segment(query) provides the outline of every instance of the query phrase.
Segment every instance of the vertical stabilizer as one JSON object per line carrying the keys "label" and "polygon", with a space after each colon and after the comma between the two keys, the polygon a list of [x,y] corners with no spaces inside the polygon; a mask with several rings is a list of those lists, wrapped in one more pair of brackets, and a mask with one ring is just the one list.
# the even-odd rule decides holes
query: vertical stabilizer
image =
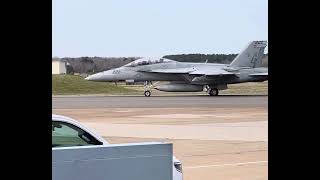
{"label": "vertical stabilizer", "polygon": [[233,67],[252,67],[250,68],[260,67],[262,63],[262,59],[264,54],[265,47],[267,46],[267,41],[251,41],[246,48],[237,55],[235,59],[231,62],[230,66]]}

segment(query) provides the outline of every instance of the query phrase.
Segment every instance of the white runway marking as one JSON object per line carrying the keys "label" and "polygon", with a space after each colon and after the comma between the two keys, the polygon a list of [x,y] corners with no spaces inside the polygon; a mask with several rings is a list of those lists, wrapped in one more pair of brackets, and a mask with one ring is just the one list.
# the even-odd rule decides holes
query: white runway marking
{"label": "white runway marking", "polygon": [[218,167],[233,166],[247,165],[250,164],[261,164],[268,163],[268,161],[256,161],[254,162],[244,162],[240,163],[224,164],[209,165],[197,166],[192,166],[182,168],[184,169],[192,169],[203,168],[214,167]]}

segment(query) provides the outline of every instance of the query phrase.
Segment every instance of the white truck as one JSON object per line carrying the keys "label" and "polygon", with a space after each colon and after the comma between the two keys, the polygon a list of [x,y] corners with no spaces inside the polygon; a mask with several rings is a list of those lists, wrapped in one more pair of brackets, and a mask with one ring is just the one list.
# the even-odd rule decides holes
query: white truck
{"label": "white truck", "polygon": [[117,144],[110,144],[100,136],[79,123],[75,120],[68,117],[57,115],[52,115],[52,180],[65,180],[72,179],[83,180],[87,179],[94,180],[102,179],[115,180],[141,180],[145,179],[160,180],[183,180],[182,166],[181,162],[172,155],[172,144],[168,143],[155,142],[145,143]]}

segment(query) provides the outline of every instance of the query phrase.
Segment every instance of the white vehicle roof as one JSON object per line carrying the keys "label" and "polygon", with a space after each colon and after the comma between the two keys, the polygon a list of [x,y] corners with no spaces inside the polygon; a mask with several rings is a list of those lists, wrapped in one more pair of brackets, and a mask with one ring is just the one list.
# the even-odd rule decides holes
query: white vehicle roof
{"label": "white vehicle roof", "polygon": [[[60,121],[69,123],[74,125],[84,130],[89,133],[105,145],[111,143],[109,143],[104,139],[96,133],[89,129],[84,126],[77,121],[71,118],[64,116],[60,115],[52,114],[52,121]],[[173,157],[173,162],[180,162],[174,155]]]}
{"label": "white vehicle roof", "polygon": [[52,121],[59,121],[69,123],[74,125],[82,129],[87,132],[93,136],[98,140],[104,144],[104,145],[109,144],[108,142],[99,135],[93,131],[84,126],[77,121],[71,118],[64,116],[60,115],[52,114]]}

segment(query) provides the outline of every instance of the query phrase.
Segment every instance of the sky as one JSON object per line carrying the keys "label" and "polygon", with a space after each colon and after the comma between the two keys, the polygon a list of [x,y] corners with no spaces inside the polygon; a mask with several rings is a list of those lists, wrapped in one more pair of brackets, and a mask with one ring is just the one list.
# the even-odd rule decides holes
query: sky
{"label": "sky", "polygon": [[262,0],[152,0],[52,0],[52,56],[65,57],[97,56],[104,57],[157,57],[172,54],[187,54],[191,53],[216,54],[224,54],[239,53],[251,40],[268,40],[268,0]]}

